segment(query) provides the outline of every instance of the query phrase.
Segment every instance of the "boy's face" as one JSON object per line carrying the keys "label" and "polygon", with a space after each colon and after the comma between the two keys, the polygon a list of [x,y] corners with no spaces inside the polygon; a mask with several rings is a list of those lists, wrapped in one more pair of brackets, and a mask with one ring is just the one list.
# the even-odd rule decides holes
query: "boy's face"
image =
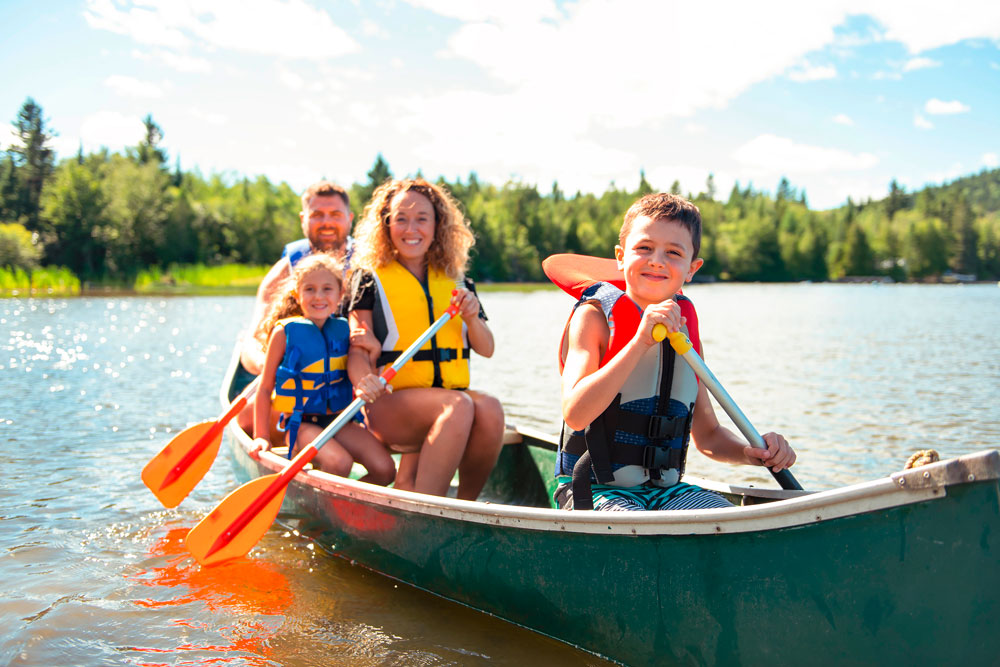
{"label": "boy's face", "polygon": [[619,267],[624,273],[627,293],[641,308],[672,298],[685,282],[689,282],[703,263],[702,259],[694,257],[693,244],[690,232],[681,223],[665,218],[652,219],[646,216],[641,216],[635,219],[623,246],[616,246],[615,252]]}

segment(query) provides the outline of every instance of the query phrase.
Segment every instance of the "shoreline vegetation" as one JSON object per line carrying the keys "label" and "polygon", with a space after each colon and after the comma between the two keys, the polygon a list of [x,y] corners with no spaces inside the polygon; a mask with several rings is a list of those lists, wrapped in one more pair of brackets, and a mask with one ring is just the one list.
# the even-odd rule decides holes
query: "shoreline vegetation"
{"label": "shoreline vegetation", "polygon": [[[21,269],[0,268],[0,298],[31,298],[87,296],[253,296],[269,266],[230,264],[212,267],[201,265],[173,265],[164,270],[156,267],[141,272],[133,285],[109,282],[101,283],[81,282],[72,272],[63,267],[36,269],[29,274]],[[477,282],[476,287],[478,292],[519,292],[526,293],[542,290],[559,290],[557,286],[549,282]],[[919,281],[904,281],[899,284],[995,284],[994,280],[972,280],[969,276],[947,274]],[[796,282],[827,282],[833,284],[894,284],[898,282],[884,276],[850,276],[837,280]],[[699,285],[719,282],[711,276],[706,279],[696,280]],[[731,283],[761,281],[727,281]]]}
{"label": "shoreline vegetation", "polygon": [[[727,282],[988,282],[1000,279],[1000,169],[986,170],[910,192],[893,180],[883,200],[851,201],[830,210],[810,209],[805,192],[783,177],[773,192],[737,182],[727,196],[717,191],[712,173],[699,192],[682,192],[680,182],[651,184],[640,170],[635,188],[610,183],[603,193],[565,192],[554,182],[549,190],[515,180],[498,185],[481,181],[473,170],[467,178],[439,179],[460,204],[477,238],[467,274],[480,285],[544,282],[540,261],[556,252],[608,257],[616,243],[623,214],[637,198],[664,188],[697,204],[704,220],[699,277]],[[163,131],[148,114],[140,142],[118,153],[104,149],[56,161],[51,141],[55,133],[47,124],[40,106],[28,98],[14,121],[14,143],[0,155],[0,268],[10,272],[1,278],[0,293],[28,290],[48,294],[110,290],[141,293],[244,293],[257,278],[240,267],[271,266],[287,243],[301,237],[299,196],[288,183],[230,173],[203,175],[196,169],[185,171],[162,150]],[[376,187],[394,175],[380,153],[364,181],[347,187],[356,220]]]}

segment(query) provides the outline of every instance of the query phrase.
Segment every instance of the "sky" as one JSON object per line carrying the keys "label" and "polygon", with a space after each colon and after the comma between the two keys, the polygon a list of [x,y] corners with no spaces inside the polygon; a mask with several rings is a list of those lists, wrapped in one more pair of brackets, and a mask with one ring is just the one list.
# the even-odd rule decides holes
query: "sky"
{"label": "sky", "polygon": [[[668,190],[676,179],[685,193],[703,192],[710,173],[723,200],[735,184],[773,193],[784,176],[817,210],[886,195],[893,178],[908,191],[1000,166],[1000,3],[995,0],[827,0],[821,1],[553,0],[50,0],[0,0],[0,119],[12,121],[28,96],[42,106],[60,158],[104,147],[117,151],[139,142],[147,113],[162,129],[171,165],[234,179],[262,175],[301,190],[318,178],[361,184],[380,153],[394,174],[467,181],[470,174],[498,186],[510,181],[572,193],[636,187],[642,172],[655,189]],[[13,139],[0,133],[4,148]]]}

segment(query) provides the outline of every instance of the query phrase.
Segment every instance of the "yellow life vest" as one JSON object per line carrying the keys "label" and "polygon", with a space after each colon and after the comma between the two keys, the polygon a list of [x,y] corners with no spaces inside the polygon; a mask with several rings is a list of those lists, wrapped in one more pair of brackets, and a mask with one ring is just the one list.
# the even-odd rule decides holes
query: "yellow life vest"
{"label": "yellow life vest", "polygon": [[[373,313],[374,334],[382,343],[382,353],[377,361],[380,367],[391,363],[437,319],[443,314],[450,302],[456,283],[442,271],[428,267],[427,281],[423,284],[397,260],[373,272],[377,289]],[[436,386],[451,389],[466,389],[469,384],[469,354],[466,327],[460,318],[456,317],[448,321],[395,376],[391,383],[395,389]]]}

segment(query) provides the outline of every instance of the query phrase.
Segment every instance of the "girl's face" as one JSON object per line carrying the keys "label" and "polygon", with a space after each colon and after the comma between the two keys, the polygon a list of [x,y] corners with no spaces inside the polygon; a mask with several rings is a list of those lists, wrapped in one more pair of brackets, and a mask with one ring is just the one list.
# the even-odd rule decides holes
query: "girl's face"
{"label": "girl's face", "polygon": [[321,327],[326,319],[334,314],[341,298],[341,286],[339,278],[327,269],[321,268],[309,272],[300,278],[297,287],[297,299],[305,316]]}
{"label": "girl's face", "polygon": [[434,238],[435,230],[435,215],[433,205],[426,196],[412,190],[399,193],[390,202],[389,230],[390,237],[400,262],[409,268],[421,267],[427,252]]}

